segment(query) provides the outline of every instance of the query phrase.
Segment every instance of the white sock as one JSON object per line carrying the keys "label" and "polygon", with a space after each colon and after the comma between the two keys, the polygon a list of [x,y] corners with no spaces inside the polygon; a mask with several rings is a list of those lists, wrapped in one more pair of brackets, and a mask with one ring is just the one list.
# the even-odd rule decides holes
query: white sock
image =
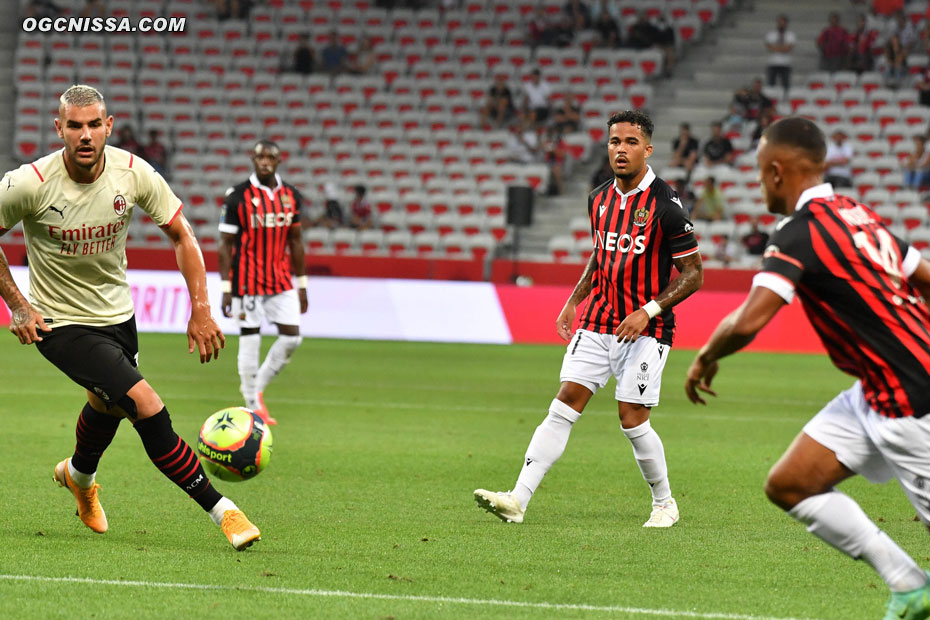
{"label": "white sock", "polygon": [[551,403],[547,416],[535,431],[526,452],[524,465],[519,476],[513,492],[520,505],[524,509],[550,467],[562,456],[567,443],[572,425],[580,418],[581,414],[556,398]]}
{"label": "white sock", "polygon": [[834,490],[829,492],[809,497],[801,501],[787,513],[807,526],[807,530],[816,536],[854,559],[861,559],[869,563],[893,592],[906,592],[922,587],[927,581],[927,576],[910,556],[872,522],[853,499],[840,492]]}
{"label": "white sock", "polygon": [[261,334],[250,334],[248,335],[240,335],[238,353],[238,370],[240,378],[240,389],[248,408],[255,409],[257,405],[256,373],[258,373],[261,339]]}
{"label": "white sock", "polygon": [[231,510],[238,510],[237,506],[229,499],[224,496],[217,503],[209,512],[210,517],[217,525],[221,525],[223,517],[226,511]]}
{"label": "white sock", "polygon": [[257,393],[262,393],[270,382],[289,362],[294,352],[298,347],[302,340],[301,336],[280,335],[276,340],[269,350],[264,361],[258,371],[255,385]]}
{"label": "white sock", "polygon": [[95,478],[95,473],[88,474],[79,471],[74,468],[69,457],[67,461],[68,473],[72,481],[79,487],[84,488],[88,488],[94,484]]}
{"label": "white sock", "polygon": [[634,428],[621,428],[622,432],[631,441],[634,457],[645,480],[650,486],[654,506],[668,504],[672,497],[669,484],[663,444],[659,436],[651,427],[649,419]]}

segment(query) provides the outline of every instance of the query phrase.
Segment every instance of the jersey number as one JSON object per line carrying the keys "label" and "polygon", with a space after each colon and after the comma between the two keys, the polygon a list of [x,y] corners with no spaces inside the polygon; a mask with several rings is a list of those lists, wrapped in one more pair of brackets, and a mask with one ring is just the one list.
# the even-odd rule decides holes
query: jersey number
{"label": "jersey number", "polygon": [[853,236],[856,247],[863,250],[872,262],[881,267],[891,279],[895,287],[899,287],[902,278],[902,274],[899,267],[900,263],[900,256],[897,249],[897,245],[889,233],[883,229],[876,229],[876,235],[880,245],[876,248],[869,236],[865,231],[856,232]]}

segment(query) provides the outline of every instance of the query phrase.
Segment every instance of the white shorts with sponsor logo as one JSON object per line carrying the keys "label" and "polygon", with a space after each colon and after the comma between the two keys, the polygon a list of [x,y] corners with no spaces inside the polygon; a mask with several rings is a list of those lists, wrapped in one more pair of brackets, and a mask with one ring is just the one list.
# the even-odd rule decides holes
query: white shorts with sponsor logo
{"label": "white shorts with sponsor logo", "polygon": [[300,304],[296,288],[274,295],[265,295],[233,297],[231,306],[232,314],[237,321],[240,328],[259,328],[266,318],[268,322],[283,325],[300,325]]}
{"label": "white shorts with sponsor logo", "polygon": [[861,383],[857,381],[852,387],[838,395],[804,426],[804,433],[836,453],[838,460],[848,468],[872,482],[885,483],[893,477],[897,479],[925,524],[930,524],[930,416],[894,418],[881,416],[870,408],[864,398]]}
{"label": "white shorts with sponsor logo", "polygon": [[634,342],[619,343],[615,334],[602,334],[586,330],[578,330],[567,347],[560,373],[560,382],[570,381],[584,386],[594,392],[605,386],[611,376],[616,377],[615,397],[618,401],[641,404],[647,407],[655,407],[659,401],[662,373],[671,349],[669,345],[659,343],[655,338],[641,336]]}

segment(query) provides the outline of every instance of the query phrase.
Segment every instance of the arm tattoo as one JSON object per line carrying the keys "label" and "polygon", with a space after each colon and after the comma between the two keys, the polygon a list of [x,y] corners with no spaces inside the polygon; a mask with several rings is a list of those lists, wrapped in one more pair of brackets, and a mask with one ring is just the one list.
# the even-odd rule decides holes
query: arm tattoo
{"label": "arm tattoo", "polygon": [[587,297],[591,290],[593,273],[596,265],[596,259],[593,252],[583,273],[572,294],[569,299],[571,303],[578,305]]}
{"label": "arm tattoo", "polygon": [[[25,322],[29,314],[21,308],[29,305],[18,288],[14,280],[4,253],[0,248],[0,296],[5,301],[12,312],[12,319],[14,326]],[[17,317],[21,313],[25,313],[18,322]]]}
{"label": "arm tattoo", "polygon": [[703,283],[703,268],[700,253],[696,252],[679,259],[674,259],[674,263],[679,272],[679,276],[674,280],[654,299],[664,310],[668,310],[685,299],[700,288]]}

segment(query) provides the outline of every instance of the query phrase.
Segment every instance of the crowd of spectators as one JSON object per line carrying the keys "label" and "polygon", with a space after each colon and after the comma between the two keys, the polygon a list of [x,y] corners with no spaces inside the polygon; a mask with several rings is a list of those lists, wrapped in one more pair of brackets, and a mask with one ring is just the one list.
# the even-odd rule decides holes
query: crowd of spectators
{"label": "crowd of spectators", "polygon": [[343,44],[337,30],[330,30],[326,45],[318,52],[312,47],[309,37],[305,35],[300,36],[294,49],[289,57],[289,62],[285,69],[304,75],[323,73],[333,77],[341,74],[362,75],[375,73],[377,66],[377,59],[372,41],[369,37],[361,37],[356,47],[351,50]]}

